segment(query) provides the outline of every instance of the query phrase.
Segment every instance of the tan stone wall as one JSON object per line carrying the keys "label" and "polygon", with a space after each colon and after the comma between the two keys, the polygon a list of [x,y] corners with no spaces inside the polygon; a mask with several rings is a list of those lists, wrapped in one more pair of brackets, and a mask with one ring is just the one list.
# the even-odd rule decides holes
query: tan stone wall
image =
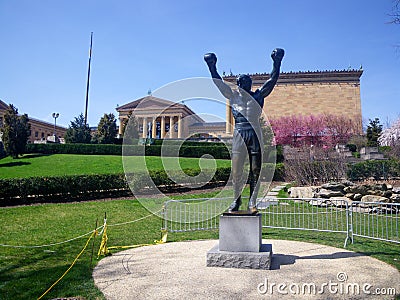
{"label": "tan stone wall", "polygon": [[272,93],[266,99],[264,106],[264,110],[269,118],[278,117],[288,115],[304,115],[332,114],[346,116],[356,121],[361,128],[361,115],[360,88],[358,84],[350,83],[312,83],[310,84],[285,84],[277,85]]}
{"label": "tan stone wall", "polygon": [[[360,134],[362,131],[362,119],[360,89],[360,83],[359,78],[362,74],[362,70],[353,70],[349,71],[304,72],[295,74],[289,73],[283,73],[271,94],[265,99],[264,110],[269,118],[273,118],[292,115],[308,115],[331,114],[343,116],[351,118],[357,125]],[[263,83],[269,78],[269,74],[258,74],[254,75],[250,75],[253,79],[253,90],[260,88]],[[236,79],[232,76],[223,79],[232,82]]]}

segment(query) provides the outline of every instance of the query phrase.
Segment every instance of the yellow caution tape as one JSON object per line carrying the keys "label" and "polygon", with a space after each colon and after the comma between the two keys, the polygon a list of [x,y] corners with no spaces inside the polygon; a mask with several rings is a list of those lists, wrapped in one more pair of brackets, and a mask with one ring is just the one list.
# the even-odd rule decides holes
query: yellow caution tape
{"label": "yellow caution tape", "polygon": [[96,235],[97,235],[97,230],[94,230],[93,232],[88,239],[85,245],[81,251],[74,260],[70,266],[59,279],[52,284],[38,299],[39,300],[43,298],[56,284],[58,284],[72,268],[75,264],[76,262],[83,253],[87,247],[89,243],[90,240]]}
{"label": "yellow caution tape", "polygon": [[106,221],[105,221],[103,229],[102,239],[100,245],[98,252],[98,258],[101,255],[105,256],[108,255],[109,252],[107,246],[108,237],[107,236],[107,226]]}
{"label": "yellow caution tape", "polygon": [[109,254],[109,250],[116,249],[127,249],[140,247],[144,246],[148,246],[166,243],[167,241],[168,230],[162,230],[162,236],[160,240],[156,240],[155,239],[154,244],[140,244],[124,246],[115,246],[107,247],[107,242],[108,238],[106,232],[107,224],[104,224],[104,229],[102,239],[98,253],[98,257],[101,255],[105,256]]}

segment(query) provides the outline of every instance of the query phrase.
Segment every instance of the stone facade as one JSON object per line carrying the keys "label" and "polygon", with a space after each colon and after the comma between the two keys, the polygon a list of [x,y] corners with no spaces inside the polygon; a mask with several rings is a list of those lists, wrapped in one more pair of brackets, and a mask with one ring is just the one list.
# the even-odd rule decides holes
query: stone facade
{"label": "stone facade", "polygon": [[[307,115],[330,114],[346,116],[356,121],[360,134],[362,131],[362,119],[360,89],[360,80],[363,70],[326,71],[281,73],[278,81],[272,93],[266,99],[264,106],[264,110],[269,119],[279,117],[291,115]],[[264,74],[249,74],[253,81],[253,90],[261,87],[263,83],[271,77],[266,73]],[[232,83],[236,83],[236,76],[228,76],[223,79]]]}
{"label": "stone facade", "polygon": [[[48,137],[52,137],[54,133],[54,124],[40,120],[32,118],[28,115],[29,119],[29,122],[31,126],[31,134],[28,140],[28,143],[33,143],[39,141],[47,141]],[[7,104],[0,100],[0,130],[3,125],[4,116],[8,108]],[[60,126],[56,126],[56,134],[58,138],[63,139],[67,130],[67,128]]]}
{"label": "stone facade", "polygon": [[[199,123],[204,123],[204,120],[198,116],[189,108],[185,105],[176,103],[149,95],[121,106],[116,109],[119,114],[120,125],[128,118],[129,114],[132,114],[138,122],[139,132],[139,136],[143,138],[149,137],[154,138],[170,139],[177,138],[186,138],[190,136],[189,128],[192,124]],[[122,126],[120,126],[119,133],[120,137],[122,134]]]}

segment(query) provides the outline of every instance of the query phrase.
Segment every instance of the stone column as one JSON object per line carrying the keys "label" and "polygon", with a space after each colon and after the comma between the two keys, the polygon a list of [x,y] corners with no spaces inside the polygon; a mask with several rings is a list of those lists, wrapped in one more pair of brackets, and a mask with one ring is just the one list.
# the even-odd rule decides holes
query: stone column
{"label": "stone column", "polygon": [[231,123],[230,125],[231,119],[231,112],[230,101],[231,100],[227,99],[226,106],[226,134],[230,134],[232,133],[231,128]]}
{"label": "stone column", "polygon": [[147,117],[143,117],[143,125],[142,123],[143,127],[142,138],[146,138],[147,136],[147,130],[148,132],[147,124],[148,126],[147,121]]}
{"label": "stone column", "polygon": [[118,135],[121,137],[123,133],[122,131],[123,127],[123,123],[125,118],[123,117],[119,117],[120,124],[119,129]]}
{"label": "stone column", "polygon": [[178,117],[178,138],[182,138],[182,117],[180,114]]}
{"label": "stone column", "polygon": [[174,138],[175,137],[174,126],[175,125],[174,120],[174,116],[170,116],[170,130],[169,132],[170,138]]}
{"label": "stone column", "polygon": [[231,125],[231,133],[233,133],[235,121],[233,115],[232,110],[230,110],[230,114],[231,122],[230,127]]}
{"label": "stone column", "polygon": [[165,116],[161,116],[161,138],[163,139],[165,136]]}
{"label": "stone column", "polygon": [[156,119],[157,118],[153,117],[152,124],[152,132],[151,136],[152,138],[156,138]]}

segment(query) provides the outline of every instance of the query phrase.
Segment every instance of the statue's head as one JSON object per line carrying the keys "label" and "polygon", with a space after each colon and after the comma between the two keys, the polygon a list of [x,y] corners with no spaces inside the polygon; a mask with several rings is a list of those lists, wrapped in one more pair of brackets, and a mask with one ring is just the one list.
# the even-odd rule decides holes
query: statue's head
{"label": "statue's head", "polygon": [[252,80],[250,76],[245,74],[242,74],[238,76],[236,80],[237,81],[237,85],[241,88],[248,92],[251,90],[252,84]]}

